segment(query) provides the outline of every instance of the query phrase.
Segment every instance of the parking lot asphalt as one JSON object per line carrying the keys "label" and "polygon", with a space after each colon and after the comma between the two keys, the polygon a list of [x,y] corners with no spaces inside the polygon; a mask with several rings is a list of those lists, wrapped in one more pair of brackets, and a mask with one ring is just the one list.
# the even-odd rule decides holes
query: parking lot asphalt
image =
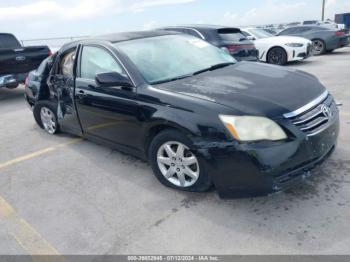
{"label": "parking lot asphalt", "polygon": [[342,105],[341,109],[341,133],[336,151],[323,165],[312,172],[313,176],[304,184],[285,192],[265,197],[228,200],[220,200],[215,191],[203,194],[178,192],[164,187],[155,178],[148,164],[135,158],[101,146],[66,135],[51,136],[45,133],[34,122],[31,111],[27,108],[23,98],[23,87],[14,90],[0,89],[0,254],[350,254],[350,72],[350,47],[288,66],[315,74]]}

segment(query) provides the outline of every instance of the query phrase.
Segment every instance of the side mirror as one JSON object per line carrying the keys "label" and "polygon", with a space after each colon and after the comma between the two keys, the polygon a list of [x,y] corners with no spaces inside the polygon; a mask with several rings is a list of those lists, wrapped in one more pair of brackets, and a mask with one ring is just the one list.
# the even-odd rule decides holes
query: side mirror
{"label": "side mirror", "polygon": [[246,38],[249,40],[253,41],[257,39],[256,38],[252,36],[247,36]]}
{"label": "side mirror", "polygon": [[133,84],[129,78],[123,75],[116,72],[110,72],[106,73],[102,73],[98,74],[95,76],[95,80],[99,86],[100,85],[102,87],[114,87],[112,86],[119,87],[128,89],[132,89],[133,85]]}

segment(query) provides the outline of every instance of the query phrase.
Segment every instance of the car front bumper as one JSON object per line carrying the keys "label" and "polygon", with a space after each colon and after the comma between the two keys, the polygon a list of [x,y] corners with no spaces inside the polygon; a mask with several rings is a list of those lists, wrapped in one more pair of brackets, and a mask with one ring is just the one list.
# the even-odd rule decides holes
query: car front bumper
{"label": "car front bumper", "polygon": [[290,48],[288,51],[288,61],[298,61],[306,59],[311,56],[312,56],[312,45],[311,44],[301,47]]}
{"label": "car front bumper", "polygon": [[266,195],[284,190],[299,183],[311,175],[310,171],[329,157],[335,148],[339,131],[339,116],[337,116],[329,126],[319,134],[309,137],[302,135],[288,141],[282,142],[267,142],[251,143],[225,142],[221,143],[213,142],[195,142],[199,155],[204,158],[207,168],[220,197],[223,198],[230,198],[259,196]]}

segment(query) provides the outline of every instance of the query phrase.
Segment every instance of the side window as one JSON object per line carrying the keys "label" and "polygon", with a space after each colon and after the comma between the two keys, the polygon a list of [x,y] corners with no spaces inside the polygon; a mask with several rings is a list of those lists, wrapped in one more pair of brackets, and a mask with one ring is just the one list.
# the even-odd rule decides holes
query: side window
{"label": "side window", "polygon": [[73,76],[73,70],[75,54],[75,50],[64,55],[61,62],[60,67],[60,72],[65,76]]}
{"label": "side window", "polygon": [[81,62],[81,77],[85,79],[95,79],[96,74],[110,72],[116,72],[121,74],[126,75],[122,68],[116,60],[110,53],[103,49],[98,47],[88,46],[83,47]]}
{"label": "side window", "polygon": [[303,33],[308,31],[311,29],[308,27],[300,27],[299,29],[298,27],[296,33]]}
{"label": "side window", "polygon": [[49,58],[46,58],[46,59],[42,61],[42,62],[39,66],[37,70],[37,73],[42,74],[46,69],[48,65],[48,62]]}
{"label": "side window", "polygon": [[294,27],[286,29],[279,34],[283,35],[287,35],[297,33],[297,32],[299,28],[300,27]]}

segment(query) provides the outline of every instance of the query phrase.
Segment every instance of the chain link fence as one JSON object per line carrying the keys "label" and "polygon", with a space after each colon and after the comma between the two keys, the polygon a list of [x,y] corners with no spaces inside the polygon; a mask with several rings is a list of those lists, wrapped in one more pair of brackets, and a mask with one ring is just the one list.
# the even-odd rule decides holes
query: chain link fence
{"label": "chain link fence", "polygon": [[31,39],[21,40],[21,44],[24,46],[31,46],[46,45],[54,52],[58,50],[64,44],[73,41],[84,39],[90,37],[88,36],[72,36],[68,37],[63,37],[51,38]]}

